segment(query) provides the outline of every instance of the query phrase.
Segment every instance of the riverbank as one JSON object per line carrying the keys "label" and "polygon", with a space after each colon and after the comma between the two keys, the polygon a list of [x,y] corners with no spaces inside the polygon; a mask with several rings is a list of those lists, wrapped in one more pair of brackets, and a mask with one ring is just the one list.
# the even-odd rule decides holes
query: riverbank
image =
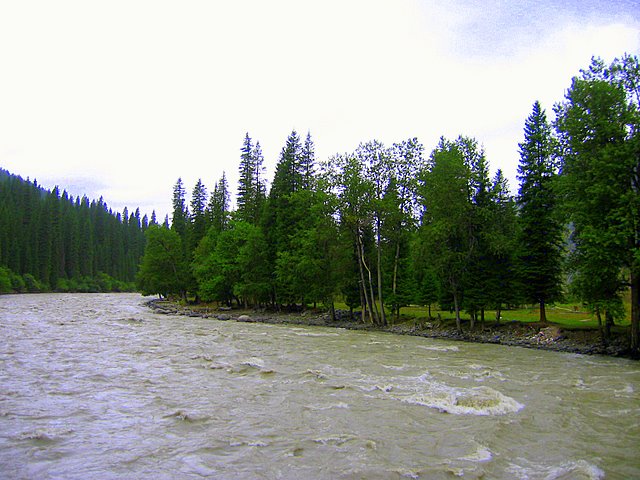
{"label": "riverbank", "polygon": [[228,321],[333,327],[354,330],[385,332],[396,334],[479,343],[485,343],[571,353],[631,358],[628,333],[624,332],[613,332],[607,346],[602,343],[599,331],[595,329],[565,329],[553,324],[543,326],[537,323],[511,322],[504,322],[498,325],[491,322],[483,326],[477,325],[473,332],[465,328],[461,334],[450,323],[439,321],[422,321],[408,322],[382,327],[376,326],[350,318],[349,312],[336,311],[336,320],[332,320],[331,314],[308,311],[296,313],[261,312],[237,310],[220,310],[207,306],[193,305],[185,306],[166,300],[154,299],[147,302],[147,306],[157,313],[162,314],[206,318]]}

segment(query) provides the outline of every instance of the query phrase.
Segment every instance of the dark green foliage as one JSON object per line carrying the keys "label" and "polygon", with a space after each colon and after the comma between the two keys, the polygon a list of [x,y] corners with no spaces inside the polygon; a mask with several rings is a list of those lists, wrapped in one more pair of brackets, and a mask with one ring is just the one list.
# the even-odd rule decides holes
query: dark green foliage
{"label": "dark green foliage", "polygon": [[432,154],[429,168],[424,175],[423,195],[424,209],[421,232],[422,240],[430,256],[430,261],[441,282],[441,292],[451,296],[455,310],[458,330],[461,330],[460,311],[462,304],[465,282],[474,250],[474,240],[471,222],[472,205],[471,207],[470,169],[465,160],[464,151],[460,147],[461,142],[451,142],[441,138],[440,144]]}
{"label": "dark green foliage", "polygon": [[185,299],[190,276],[188,265],[181,238],[177,232],[161,226],[153,225],[146,230],[146,245],[139,269],[137,280],[138,287],[143,294],[179,295]]}
{"label": "dark green foliage", "polygon": [[211,301],[216,300],[230,305],[235,300],[239,303],[256,305],[267,301],[269,296],[269,272],[266,268],[266,245],[260,228],[245,222],[232,222],[229,228],[218,234],[212,227],[201,243],[197,251],[194,266],[194,273],[199,285],[199,294],[204,300]]}
{"label": "dark green foliage", "polygon": [[560,299],[562,292],[562,257],[563,227],[558,214],[558,200],[554,185],[557,170],[554,160],[555,149],[550,126],[546,119],[546,115],[539,102],[535,102],[531,114],[525,122],[524,135],[524,142],[519,144],[520,150],[519,178],[521,182],[517,203],[519,211],[520,229],[518,248],[519,273],[525,301],[540,304],[540,322],[546,322],[545,305]]}
{"label": "dark green foliage", "polygon": [[[183,241],[186,239],[187,227],[189,215],[185,199],[186,191],[181,178],[178,178],[173,190],[173,197],[172,201],[173,209],[171,225],[171,229],[179,235]],[[186,242],[184,245],[185,249],[187,248]]]}
{"label": "dark green foliage", "polygon": [[573,275],[572,290],[599,315],[604,312],[611,321],[621,314],[621,293],[630,284],[632,292],[632,348],[640,351],[640,261],[640,115],[638,103],[640,99],[640,67],[637,57],[626,56],[607,67],[601,60],[593,59],[590,68],[574,79],[564,102],[556,106],[557,119],[556,124],[562,144],[562,166],[560,183],[567,219],[572,225],[571,238],[574,246],[569,265]]}
{"label": "dark green foliage", "polygon": [[10,293],[14,291],[13,285],[12,283],[11,272],[8,268],[4,267],[0,267],[0,293]]}
{"label": "dark green foliage", "polygon": [[257,225],[259,224],[266,196],[266,189],[263,177],[264,175],[263,156],[259,141],[254,146],[248,132],[245,137],[241,151],[239,170],[239,177],[237,201],[236,219],[242,221]]}
{"label": "dark green foliage", "polygon": [[[228,190],[224,176],[216,185],[205,213],[207,233],[188,248],[197,285],[188,285],[192,294],[231,304],[304,307],[319,302],[330,305],[338,294],[352,308],[361,306],[363,320],[385,326],[406,304],[419,303],[452,308],[461,329],[460,309],[466,309],[474,319],[484,319],[485,309],[496,309],[498,321],[502,307],[524,302],[541,304],[541,321],[545,321],[545,305],[560,298],[564,286],[565,224],[559,213],[560,202],[573,210],[573,286],[590,302],[600,301],[596,296],[616,299],[628,279],[633,286],[640,262],[638,219],[640,176],[637,104],[629,100],[629,91],[637,92],[637,60],[626,58],[607,69],[597,65],[584,75],[583,85],[576,81],[557,125],[562,147],[563,175],[572,186],[558,189],[558,144],[539,102],[525,122],[524,141],[520,144],[519,193],[514,200],[501,170],[492,177],[483,150],[474,138],[442,139],[427,161],[423,159],[423,148],[415,138],[387,147],[374,140],[360,145],[356,150],[316,165],[311,135],[303,142],[295,130],[289,135],[282,149],[268,196],[263,180],[262,153],[247,133],[241,151],[237,210],[228,215]],[[179,184],[174,195],[176,232],[183,216],[195,222],[202,203],[192,204],[192,216],[187,214]],[[619,303],[607,302],[605,311],[609,316],[619,314]],[[600,143],[591,141],[591,136],[602,136]],[[580,99],[588,106],[576,110]],[[55,278],[55,271],[48,271],[47,278]],[[603,231],[604,222],[613,227]]]}
{"label": "dark green foliage", "polygon": [[226,176],[223,172],[222,178],[215,184],[206,212],[207,220],[207,229],[212,228],[219,233],[226,229],[228,227],[230,214],[229,210],[230,202],[230,196]]}
{"label": "dark green foliage", "polygon": [[[95,291],[132,290],[138,264],[144,249],[144,234],[140,225],[139,210],[129,216],[126,208],[122,215],[112,213],[102,199],[91,202],[85,197],[75,199],[56,187],[51,192],[41,188],[36,184],[0,169],[0,265],[8,269],[12,292],[65,291]],[[96,280],[109,277],[109,282]]]}
{"label": "dark green foliage", "polygon": [[207,221],[205,208],[207,204],[207,193],[206,188],[199,178],[192,192],[191,203],[191,214],[189,220],[188,250],[192,252],[197,246],[206,233],[207,226]]}

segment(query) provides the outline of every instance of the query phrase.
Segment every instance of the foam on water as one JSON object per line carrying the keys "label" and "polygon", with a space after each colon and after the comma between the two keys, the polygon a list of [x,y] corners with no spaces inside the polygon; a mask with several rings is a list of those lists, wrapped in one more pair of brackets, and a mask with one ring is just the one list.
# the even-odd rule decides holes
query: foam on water
{"label": "foam on water", "polygon": [[0,470],[2,478],[138,479],[266,478],[331,480],[337,478],[473,478],[551,480],[619,478],[640,478],[640,461],[632,446],[638,443],[640,404],[640,367],[630,361],[450,342],[377,333],[249,324],[148,313],[138,295],[82,295],[0,296]]}
{"label": "foam on water", "polygon": [[545,480],[601,480],[606,477],[605,472],[595,465],[584,460],[569,461],[558,465],[549,465],[535,464],[522,459],[517,459],[522,461],[522,465],[516,464],[512,464],[506,471],[513,476],[513,478],[525,480],[541,478]]}
{"label": "foam on water", "polygon": [[406,403],[434,408],[444,413],[460,415],[478,415],[482,416],[501,415],[520,412],[525,406],[514,399],[489,386],[465,387],[452,386],[437,380],[430,373],[425,373],[417,377],[368,377],[365,384],[360,386],[360,390],[369,394],[377,394]]}
{"label": "foam on water", "polygon": [[460,347],[451,345],[444,346],[436,345],[418,345],[417,348],[419,348],[423,350],[439,352],[458,352]]}
{"label": "foam on water", "polygon": [[422,392],[402,398],[403,402],[434,408],[442,412],[459,415],[502,415],[519,412],[524,406],[512,398],[504,395],[500,392],[489,387],[455,388],[442,385],[434,385]]}
{"label": "foam on water", "polygon": [[486,447],[482,445],[478,444],[474,452],[460,458],[462,460],[470,462],[475,462],[479,463],[486,462],[492,460],[493,456],[490,450]]}

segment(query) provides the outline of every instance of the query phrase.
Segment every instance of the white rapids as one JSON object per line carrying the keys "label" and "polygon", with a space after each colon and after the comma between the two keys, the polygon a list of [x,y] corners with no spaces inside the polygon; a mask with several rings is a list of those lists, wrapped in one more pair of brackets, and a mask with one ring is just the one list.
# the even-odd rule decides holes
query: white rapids
{"label": "white rapids", "polygon": [[546,352],[508,347],[447,342],[414,337],[313,327],[293,327],[159,315],[144,307],[144,298],[134,294],[51,294],[0,296],[0,477],[8,479],[204,479],[446,479],[450,478],[565,479],[640,478],[640,364],[632,361]]}

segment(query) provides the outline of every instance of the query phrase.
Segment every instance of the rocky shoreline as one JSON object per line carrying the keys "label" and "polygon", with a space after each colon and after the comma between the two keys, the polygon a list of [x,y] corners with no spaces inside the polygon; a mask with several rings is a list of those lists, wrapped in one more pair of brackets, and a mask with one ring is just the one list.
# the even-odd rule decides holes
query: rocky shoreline
{"label": "rocky shoreline", "polygon": [[456,329],[437,321],[427,322],[410,322],[384,327],[376,326],[352,319],[348,312],[338,311],[334,321],[328,313],[307,312],[293,313],[253,312],[219,309],[203,306],[183,306],[173,302],[161,299],[152,299],[145,304],[156,313],[170,315],[218,319],[216,320],[276,324],[320,326],[418,336],[429,338],[493,344],[589,355],[605,355],[615,357],[632,358],[629,346],[628,334],[613,333],[607,345],[602,344],[599,332],[594,329],[572,330],[560,328],[554,325],[542,326],[538,324],[517,322],[504,322],[498,325],[487,323],[484,327],[478,326],[473,332],[465,331],[460,334]]}

